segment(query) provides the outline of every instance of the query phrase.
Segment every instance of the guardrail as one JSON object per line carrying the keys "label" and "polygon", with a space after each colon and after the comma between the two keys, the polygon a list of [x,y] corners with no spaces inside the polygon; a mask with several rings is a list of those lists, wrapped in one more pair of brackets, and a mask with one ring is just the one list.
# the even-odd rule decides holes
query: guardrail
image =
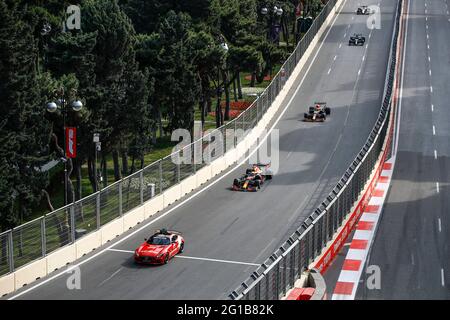
{"label": "guardrail", "polygon": [[[397,61],[397,42],[399,34],[399,26],[402,7],[402,0],[398,3],[394,27],[382,106],[376,123],[365,144],[355,159],[335,187],[321,204],[303,223],[286,242],[259,267],[234,291],[228,296],[233,300],[277,300],[284,296],[289,289],[293,287],[295,282],[308,267],[313,260],[321,255],[322,251],[346,218],[351,212],[352,207],[357,201],[366,184],[369,180],[374,167],[379,159],[392,151],[390,142],[393,134],[393,125],[389,130],[391,111],[391,100]],[[382,148],[386,141],[386,149]]]}
{"label": "guardrail", "polygon": [[[230,129],[234,132],[244,132],[243,136],[256,126],[281,91],[328,15],[339,0],[329,0],[327,4],[298,44],[294,51],[285,62],[282,67],[262,94],[254,101],[250,107],[233,120],[209,133],[178,151],[147,166],[100,191],[36,219],[0,234],[0,276],[11,273],[17,269],[44,257],[58,249],[69,245],[88,234],[98,230],[102,226],[120,217],[133,209],[138,207],[192,176],[199,170],[208,165],[206,162],[196,163],[197,150],[203,150],[210,141],[215,139],[216,134],[220,132],[225,138]],[[241,140],[234,138],[230,144],[226,137],[223,141],[223,149],[220,156],[235,148]],[[176,164],[171,160],[177,157],[177,152],[179,156],[186,154],[191,154],[191,164]]]}

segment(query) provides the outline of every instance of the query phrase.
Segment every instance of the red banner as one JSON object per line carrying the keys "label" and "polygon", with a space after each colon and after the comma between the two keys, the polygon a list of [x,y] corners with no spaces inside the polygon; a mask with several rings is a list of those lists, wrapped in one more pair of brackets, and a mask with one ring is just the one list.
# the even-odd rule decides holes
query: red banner
{"label": "red banner", "polygon": [[76,156],[76,128],[74,127],[66,127],[66,154],[67,158],[75,158]]}

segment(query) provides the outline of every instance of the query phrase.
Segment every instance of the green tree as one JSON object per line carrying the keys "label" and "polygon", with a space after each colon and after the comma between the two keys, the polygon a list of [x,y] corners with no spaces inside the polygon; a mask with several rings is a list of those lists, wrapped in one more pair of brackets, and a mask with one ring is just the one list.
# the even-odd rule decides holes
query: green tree
{"label": "green tree", "polygon": [[31,208],[40,202],[42,195],[41,190],[47,186],[48,180],[48,174],[39,170],[49,159],[49,153],[50,127],[45,118],[45,98],[36,66],[37,48],[31,26],[22,21],[24,12],[18,9],[16,2],[0,0],[0,143],[0,165],[1,169],[0,182],[0,224],[3,230],[14,226],[30,214]]}

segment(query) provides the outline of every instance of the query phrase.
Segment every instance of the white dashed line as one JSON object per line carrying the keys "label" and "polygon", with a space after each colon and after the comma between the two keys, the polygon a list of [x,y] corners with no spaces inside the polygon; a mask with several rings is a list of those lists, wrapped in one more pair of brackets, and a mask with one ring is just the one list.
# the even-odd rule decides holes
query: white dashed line
{"label": "white dashed line", "polygon": [[365,61],[365,55],[364,56],[363,54],[362,61]]}
{"label": "white dashed line", "polygon": [[434,110],[434,106],[435,105],[431,104],[431,109],[432,113]]}
{"label": "white dashed line", "polygon": [[437,193],[439,193],[439,182],[436,182],[436,185]]}
{"label": "white dashed line", "polygon": [[345,33],[343,38],[346,38],[347,34],[348,33]]}
{"label": "white dashed line", "polygon": [[431,77],[432,73],[431,70],[429,70],[429,74]]}
{"label": "white dashed line", "polygon": [[445,287],[445,283],[444,270],[445,269],[441,268],[441,284],[444,288]]}
{"label": "white dashed line", "polygon": [[343,47],[342,46],[342,43],[340,43],[339,48]]}
{"label": "white dashed line", "polygon": [[428,60],[430,63],[431,59],[430,56],[428,56]]}
{"label": "white dashed line", "polygon": [[434,124],[433,127],[433,135],[436,135],[436,132]]}
{"label": "white dashed line", "polygon": [[433,93],[433,88],[434,87],[430,86],[430,92]]}
{"label": "white dashed line", "polygon": [[437,150],[434,150],[434,157],[437,161]]}
{"label": "white dashed line", "polygon": [[438,218],[438,229],[440,233],[442,230],[441,224],[441,220],[442,219]]}
{"label": "white dashed line", "polygon": [[333,61],[336,61],[337,57],[337,55],[335,55]]}
{"label": "white dashed line", "polygon": [[359,69],[358,72],[358,77],[360,75],[361,71],[361,69]]}
{"label": "white dashed line", "polygon": [[427,33],[427,40],[429,40],[429,35]]}
{"label": "white dashed line", "polygon": [[368,43],[366,46],[366,50],[368,47]]}
{"label": "white dashed line", "polygon": [[329,75],[331,72],[331,68],[329,69],[327,74]]}

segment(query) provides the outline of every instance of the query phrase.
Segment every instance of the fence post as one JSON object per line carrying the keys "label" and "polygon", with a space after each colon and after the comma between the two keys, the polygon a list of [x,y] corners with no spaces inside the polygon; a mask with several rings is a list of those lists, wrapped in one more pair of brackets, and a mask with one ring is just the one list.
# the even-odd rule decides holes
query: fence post
{"label": "fence post", "polygon": [[100,201],[101,191],[97,193],[96,200],[96,217],[97,231],[100,227],[101,222],[100,217]]}
{"label": "fence post", "polygon": [[71,233],[72,243],[74,243],[76,239],[75,226],[75,215],[74,204],[72,204],[69,209],[70,218],[71,224]]}
{"label": "fence post", "polygon": [[124,180],[120,180],[118,185],[119,187],[119,216],[122,216],[123,212],[122,205],[123,207],[123,203],[122,188],[122,181]]}
{"label": "fence post", "polygon": [[159,176],[160,184],[159,182],[160,189],[160,193],[164,192],[163,191],[162,180],[163,182],[162,167],[162,162],[163,161],[159,160]]}
{"label": "fence post", "polygon": [[45,257],[46,255],[46,224],[45,226],[46,215],[44,215],[41,220],[41,241],[42,257]]}
{"label": "fence post", "polygon": [[143,170],[141,170],[139,175],[140,181],[140,204],[142,205],[144,202],[144,183],[143,174]]}
{"label": "fence post", "polygon": [[9,250],[8,254],[9,264],[9,268],[11,273],[14,272],[15,268],[14,267],[14,251],[13,242],[12,229],[11,229],[8,234],[8,242]]}

